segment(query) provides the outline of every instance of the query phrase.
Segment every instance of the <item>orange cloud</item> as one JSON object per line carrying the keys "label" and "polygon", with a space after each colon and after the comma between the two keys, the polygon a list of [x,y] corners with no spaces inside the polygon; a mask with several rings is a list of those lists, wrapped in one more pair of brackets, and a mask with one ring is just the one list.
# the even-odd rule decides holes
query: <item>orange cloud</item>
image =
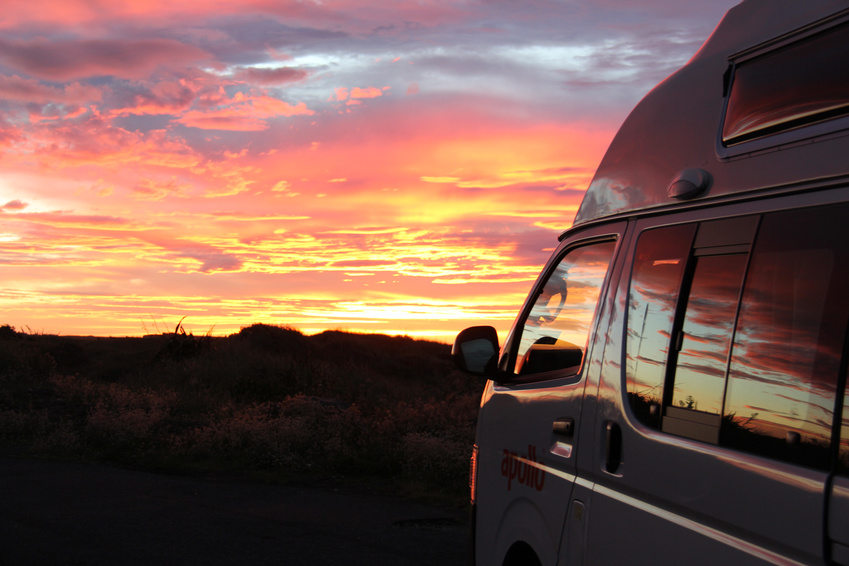
{"label": "orange cloud", "polygon": [[62,211],[33,213],[20,213],[3,215],[4,220],[41,224],[56,228],[79,228],[101,230],[114,230],[118,227],[122,230],[131,230],[140,229],[140,226],[125,218],[103,215],[82,215]]}
{"label": "orange cloud", "polygon": [[366,88],[356,87],[350,89],[343,87],[339,87],[334,90],[334,94],[331,100],[340,101],[345,101],[348,106],[361,104],[363,99],[369,99],[381,97],[391,87],[376,88],[378,87],[364,87]]}
{"label": "orange cloud", "polygon": [[187,126],[202,129],[240,131],[259,131],[267,129],[271,118],[309,115],[313,115],[315,111],[309,110],[303,102],[293,105],[275,98],[264,96],[246,96],[238,92],[233,99],[222,101],[213,109],[193,110],[182,115],[177,121]]}
{"label": "orange cloud", "polygon": [[388,87],[384,87],[384,90],[376,87],[370,87],[362,88],[356,87],[351,90],[350,97],[356,99],[361,99],[376,98],[382,96],[384,91]]}
{"label": "orange cloud", "polygon": [[138,184],[132,189],[134,194],[137,198],[149,200],[160,200],[168,196],[186,197],[191,191],[191,185],[175,178],[164,180],[146,178],[139,180]]}

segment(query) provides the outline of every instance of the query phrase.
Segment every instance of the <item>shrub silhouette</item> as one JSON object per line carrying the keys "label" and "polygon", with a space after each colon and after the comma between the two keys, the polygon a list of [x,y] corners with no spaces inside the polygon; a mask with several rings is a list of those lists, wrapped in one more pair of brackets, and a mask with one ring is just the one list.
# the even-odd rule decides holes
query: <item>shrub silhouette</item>
{"label": "shrub silhouette", "polygon": [[16,331],[14,327],[7,324],[3,324],[5,325],[0,326],[0,340],[8,340],[17,339],[19,336],[18,332]]}
{"label": "shrub silhouette", "polygon": [[242,328],[236,337],[247,344],[261,350],[278,353],[306,353],[307,345],[307,337],[297,330],[290,327],[264,324],[254,324]]}
{"label": "shrub silhouette", "polygon": [[35,453],[98,459],[164,469],[223,470],[268,474],[278,478],[331,475],[380,479],[394,484],[417,485],[426,493],[452,495],[461,501],[466,490],[468,458],[482,386],[453,369],[448,345],[402,337],[329,332],[309,337],[287,326],[251,325],[228,337],[196,337],[182,328],[182,320],[173,333],[142,338],[84,338],[26,335],[0,341],[0,443],[26,446]]}

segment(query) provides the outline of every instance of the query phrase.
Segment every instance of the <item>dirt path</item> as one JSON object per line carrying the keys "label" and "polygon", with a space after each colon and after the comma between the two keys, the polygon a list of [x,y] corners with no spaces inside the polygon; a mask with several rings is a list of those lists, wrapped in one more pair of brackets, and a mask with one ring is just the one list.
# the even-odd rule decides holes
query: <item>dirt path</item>
{"label": "dirt path", "polygon": [[430,506],[362,490],[328,486],[316,487],[278,486],[246,481],[170,476],[93,464],[46,461],[0,454],[0,563],[5,566],[66,565],[287,565],[291,564],[344,565],[412,565],[465,566],[467,553],[465,512]]}

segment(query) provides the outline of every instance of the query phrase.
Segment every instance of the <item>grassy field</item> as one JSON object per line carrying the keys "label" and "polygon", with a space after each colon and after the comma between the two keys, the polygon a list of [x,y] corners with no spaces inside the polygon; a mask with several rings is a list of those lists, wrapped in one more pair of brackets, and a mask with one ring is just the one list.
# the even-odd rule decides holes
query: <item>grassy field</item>
{"label": "grassy field", "polygon": [[25,334],[7,325],[0,327],[0,443],[39,455],[101,461],[174,472],[220,471],[252,474],[271,480],[338,478],[382,483],[410,494],[463,502],[467,489],[468,463],[482,384],[452,368],[447,345],[408,338],[329,331],[310,337],[286,326],[252,325],[229,337],[195,336],[181,332],[137,338],[88,338]]}

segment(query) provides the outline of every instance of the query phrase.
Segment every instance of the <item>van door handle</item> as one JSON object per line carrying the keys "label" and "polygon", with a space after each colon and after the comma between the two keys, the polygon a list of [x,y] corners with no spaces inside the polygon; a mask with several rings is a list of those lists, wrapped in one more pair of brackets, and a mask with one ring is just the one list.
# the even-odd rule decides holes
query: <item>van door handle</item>
{"label": "van door handle", "polygon": [[572,437],[574,433],[574,418],[557,418],[553,423],[553,432],[559,435]]}
{"label": "van door handle", "polygon": [[606,441],[605,470],[609,473],[615,473],[621,463],[622,449],[622,435],[621,430],[618,424],[611,421],[606,424]]}

